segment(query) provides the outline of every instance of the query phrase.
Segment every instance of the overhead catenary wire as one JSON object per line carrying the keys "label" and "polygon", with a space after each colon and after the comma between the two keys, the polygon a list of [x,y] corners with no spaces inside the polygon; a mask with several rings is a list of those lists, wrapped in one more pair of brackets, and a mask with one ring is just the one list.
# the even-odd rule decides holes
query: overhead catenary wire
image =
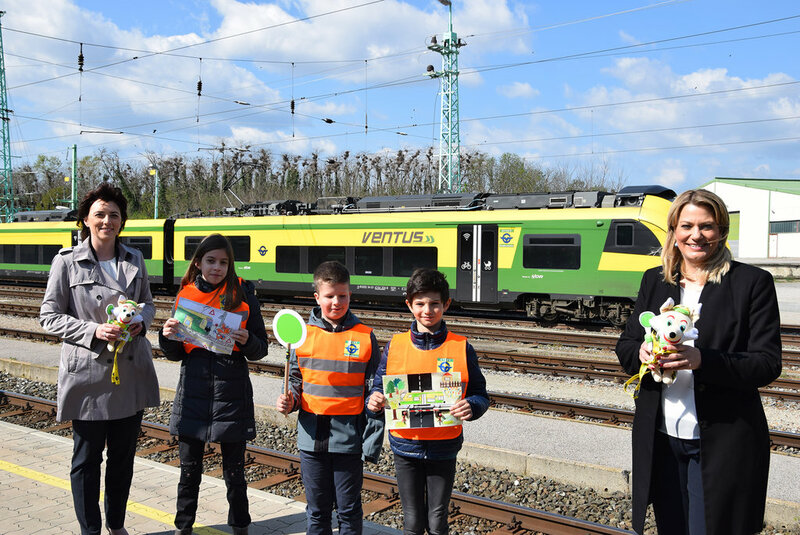
{"label": "overhead catenary wire", "polygon": [[[210,39],[196,43],[191,43],[163,51],[158,51],[148,52],[141,56],[136,56],[117,61],[92,68],[91,70],[99,70],[129,62],[177,51],[239,37],[288,25],[306,21],[363,7],[383,2],[385,0],[371,0],[364,3],[333,10],[315,15],[311,15],[276,24],[217,38]],[[63,75],[20,85],[9,88],[10,90],[55,80],[74,75],[76,73],[71,73]]]}
{"label": "overhead catenary wire", "polygon": [[[462,121],[475,120],[489,120],[497,118],[506,117],[518,116],[521,114],[508,114],[503,116],[497,116],[484,118],[462,119]],[[273,111],[266,106],[268,105],[263,105],[261,110],[255,113],[262,113],[266,112]],[[197,120],[201,117],[206,118],[206,114],[199,114],[199,108],[198,112],[195,116],[195,122],[200,122]],[[384,87],[391,87],[395,86],[402,85],[402,81],[398,83],[388,84],[381,86]],[[368,125],[367,121],[366,106],[365,107],[365,119],[364,123],[365,131],[366,132]],[[338,96],[347,93],[345,92],[336,92],[332,96]],[[327,98],[331,95],[329,94],[324,96],[312,97],[313,98]],[[222,111],[221,113],[232,113],[235,111],[233,110]],[[365,85],[365,91],[370,88],[367,83]],[[350,123],[345,123],[340,121],[336,121],[340,124],[352,124]],[[151,124],[156,124],[154,123],[142,123],[142,125]],[[374,131],[379,131],[380,129],[376,127]],[[700,45],[685,45],[688,46],[702,46]],[[304,116],[311,117],[313,116],[303,114]],[[181,119],[172,119],[175,121],[179,121]],[[105,74],[100,72],[94,74]],[[595,107],[598,105],[594,105],[591,107]],[[138,135],[132,133],[130,135]],[[393,128],[400,128],[398,127],[390,127]],[[365,95],[365,102],[366,100],[366,93]],[[745,39],[751,39],[749,38],[742,38]],[[613,103],[608,105],[614,105]],[[303,139],[305,138],[297,138],[299,139]],[[568,108],[571,109],[576,109],[574,108]]]}

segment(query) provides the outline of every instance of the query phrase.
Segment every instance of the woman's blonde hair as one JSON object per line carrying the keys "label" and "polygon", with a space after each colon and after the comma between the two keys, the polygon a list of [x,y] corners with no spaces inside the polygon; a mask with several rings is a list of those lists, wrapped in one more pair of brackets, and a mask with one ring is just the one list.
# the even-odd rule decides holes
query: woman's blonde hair
{"label": "woman's blonde hair", "polygon": [[679,195],[673,203],[668,214],[668,230],[661,256],[664,281],[671,284],[677,284],[677,278],[681,272],[682,256],[677,246],[675,231],[678,225],[680,215],[684,207],[690,204],[704,208],[713,214],[714,221],[719,227],[720,236],[716,249],[701,268],[707,282],[719,283],[723,275],[728,272],[732,258],[731,254],[726,244],[729,233],[730,220],[728,211],[722,199],[714,193],[703,189],[687,190]]}

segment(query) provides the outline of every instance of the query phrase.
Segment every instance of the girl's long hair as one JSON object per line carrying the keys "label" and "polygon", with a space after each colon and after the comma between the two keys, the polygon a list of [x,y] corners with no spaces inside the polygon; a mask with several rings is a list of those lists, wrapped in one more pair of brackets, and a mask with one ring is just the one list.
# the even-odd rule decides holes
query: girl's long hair
{"label": "girl's long hair", "polygon": [[687,190],[679,195],[673,203],[668,213],[668,230],[661,256],[664,281],[671,284],[677,284],[677,279],[680,273],[683,258],[677,246],[675,231],[678,225],[681,212],[686,205],[693,205],[703,207],[713,214],[714,220],[719,228],[720,236],[716,249],[701,268],[707,282],[719,283],[721,279],[729,270],[732,259],[732,255],[726,245],[729,234],[730,221],[728,211],[723,200],[714,193],[703,189]]}
{"label": "girl's long hair", "polygon": [[217,291],[224,286],[225,292],[221,299],[222,309],[227,310],[236,309],[243,301],[244,295],[235,270],[233,249],[229,240],[220,234],[216,233],[208,236],[201,241],[194,253],[188,269],[181,282],[181,286],[194,283],[201,271],[198,266],[206,254],[211,251],[220,249],[225,250],[229,261],[227,273],[223,282],[216,290]]}

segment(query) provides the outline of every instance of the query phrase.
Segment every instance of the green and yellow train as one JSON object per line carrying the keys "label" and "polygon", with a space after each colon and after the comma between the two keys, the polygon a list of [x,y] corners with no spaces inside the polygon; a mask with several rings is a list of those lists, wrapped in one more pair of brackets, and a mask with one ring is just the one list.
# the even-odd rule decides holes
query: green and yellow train
{"label": "green and yellow train", "polygon": [[[229,236],[234,246],[238,275],[254,282],[260,294],[271,297],[309,296],[314,268],[324,260],[338,260],[349,268],[354,301],[401,302],[408,276],[418,267],[435,267],[447,275],[455,305],[467,308],[525,311],[529,317],[551,320],[562,318],[599,319],[620,325],[629,316],[643,271],[659,264],[659,253],[666,235],[666,215],[675,193],[661,186],[625,187],[619,193],[577,192],[506,195],[461,194],[343,199],[338,205],[325,202],[309,205],[288,200],[247,206],[236,216],[129,220],[120,239],[142,251],[153,286],[172,290],[180,280],[199,241],[214,231]],[[9,281],[45,280],[52,259],[59,249],[77,243],[75,221],[44,221],[46,214],[27,214],[28,221],[0,224],[0,276]]]}

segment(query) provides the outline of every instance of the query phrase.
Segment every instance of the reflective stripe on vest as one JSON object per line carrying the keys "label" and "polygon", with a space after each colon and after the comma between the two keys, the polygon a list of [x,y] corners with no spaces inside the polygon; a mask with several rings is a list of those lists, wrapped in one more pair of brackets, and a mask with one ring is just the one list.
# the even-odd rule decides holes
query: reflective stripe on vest
{"label": "reflective stripe on vest", "polygon": [[364,407],[364,393],[366,369],[372,353],[371,337],[372,329],[362,324],[358,324],[344,332],[329,332],[316,326],[308,325],[306,342],[295,350],[303,380],[301,402],[303,410],[320,415],[351,415],[360,414]]}
{"label": "reflective stripe on vest", "polygon": [[[193,282],[182,287],[176,297],[175,306],[180,298],[188,299],[218,309],[222,309],[221,302],[221,297],[225,294],[226,284],[224,284],[216,290],[208,293],[200,291]],[[249,313],[249,306],[244,298],[242,302],[236,309],[228,311],[242,315],[242,319],[240,326],[241,329],[245,329]],[[185,341],[183,341],[184,349],[187,354],[200,347]],[[234,345],[233,351],[239,351],[238,345]],[[244,282],[239,278],[240,285]]]}
{"label": "reflective stripe on vest", "polygon": [[[386,375],[393,375],[433,373],[440,371],[437,367],[437,360],[445,358],[453,360],[452,371],[461,373],[462,400],[466,391],[468,379],[466,352],[466,338],[449,332],[443,344],[432,350],[422,350],[415,347],[411,339],[411,331],[400,334],[394,335],[390,343],[387,359]],[[392,430],[389,432],[398,437],[415,440],[441,440],[457,438],[462,433],[462,425],[457,426],[403,429]]]}

